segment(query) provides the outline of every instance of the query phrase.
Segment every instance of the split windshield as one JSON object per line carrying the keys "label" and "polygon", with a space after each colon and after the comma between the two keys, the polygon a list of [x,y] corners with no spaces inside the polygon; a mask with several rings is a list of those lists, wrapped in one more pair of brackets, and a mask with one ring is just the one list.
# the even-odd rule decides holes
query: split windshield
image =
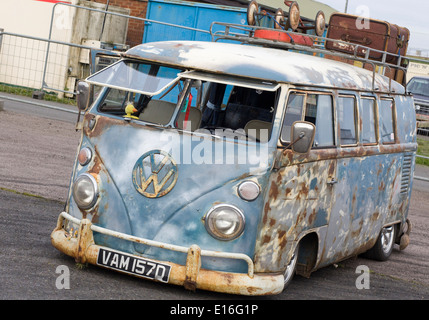
{"label": "split windshield", "polygon": [[91,76],[87,79],[89,83],[106,87],[98,104],[98,111],[100,112],[141,121],[148,124],[175,128],[188,131],[202,131],[217,135],[220,129],[224,133],[229,130],[232,134],[245,136],[257,141],[268,141],[270,137],[272,124],[279,91],[279,85],[274,83],[223,76],[183,70],[163,66],[121,61]]}

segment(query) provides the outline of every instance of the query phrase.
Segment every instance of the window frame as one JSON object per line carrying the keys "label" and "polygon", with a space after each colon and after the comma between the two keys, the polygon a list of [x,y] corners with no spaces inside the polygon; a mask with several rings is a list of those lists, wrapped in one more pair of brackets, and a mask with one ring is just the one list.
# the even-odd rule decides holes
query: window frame
{"label": "window frame", "polygon": [[[369,146],[378,145],[379,143],[379,122],[378,109],[378,105],[376,97],[372,96],[361,96],[360,99],[360,105],[362,109],[362,112],[359,119],[362,123],[362,126],[360,134],[361,134],[360,141],[361,141],[363,146]],[[364,126],[363,109],[363,105],[362,101],[365,100],[372,100],[373,102],[374,127],[375,138],[375,142],[364,142],[363,136],[362,135],[364,131],[363,124]]]}
{"label": "window frame", "polygon": [[379,102],[380,105],[378,109],[379,113],[379,120],[380,122],[379,127],[383,122],[383,117],[381,116],[380,109],[382,101],[391,101],[392,104],[391,117],[393,133],[394,134],[393,141],[386,141],[388,142],[383,141],[383,137],[381,131],[381,126],[380,129],[380,143],[384,145],[394,144],[397,143],[397,119],[396,106],[395,99],[392,97],[380,97]]}
{"label": "window frame", "polygon": [[[336,111],[338,112],[337,116],[339,131],[339,137],[338,135],[339,142],[339,146],[342,147],[352,147],[357,146],[360,142],[360,132],[359,123],[360,115],[358,101],[356,95],[350,94],[346,94],[340,93],[337,97],[337,106]],[[340,111],[340,106],[339,99],[341,99],[342,98],[349,98],[353,99],[354,113],[354,126],[356,143],[342,143],[341,130],[342,129],[340,116],[339,114],[341,110]]]}
{"label": "window frame", "polygon": [[304,121],[307,110],[307,99],[309,94],[317,95],[321,96],[322,95],[331,97],[332,119],[332,133],[333,145],[321,146],[312,145],[311,149],[320,149],[337,148],[338,144],[336,130],[336,119],[337,121],[336,112],[336,104],[335,95],[330,91],[323,91],[305,90],[294,88],[290,88],[286,97],[284,107],[284,111],[281,123],[279,139],[282,146],[287,146],[292,142],[283,140],[282,133],[284,129],[285,118],[287,114],[289,98],[290,98],[291,94],[295,94],[304,95],[300,121]]}

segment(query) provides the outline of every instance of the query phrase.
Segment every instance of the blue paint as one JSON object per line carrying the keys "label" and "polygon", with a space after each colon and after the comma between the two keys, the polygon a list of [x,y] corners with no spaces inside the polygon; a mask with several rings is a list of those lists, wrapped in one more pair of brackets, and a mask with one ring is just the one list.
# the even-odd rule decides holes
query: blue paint
{"label": "blue paint", "polygon": [[173,40],[183,40],[212,41],[209,32],[212,21],[233,23],[236,24],[247,24],[247,8],[229,7],[203,3],[184,1],[158,0],[149,0],[148,3],[146,18],[152,20],[183,26],[205,31],[203,32],[191,30],[160,24],[153,22],[146,23],[144,35],[143,39],[143,43],[158,41]]}

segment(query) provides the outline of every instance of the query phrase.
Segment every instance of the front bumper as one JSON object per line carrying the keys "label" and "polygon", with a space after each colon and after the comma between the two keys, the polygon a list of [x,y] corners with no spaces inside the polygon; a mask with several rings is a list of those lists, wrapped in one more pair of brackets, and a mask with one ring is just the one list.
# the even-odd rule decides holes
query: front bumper
{"label": "front bumper", "polygon": [[[99,252],[102,247],[94,243],[93,231],[122,239],[160,248],[187,253],[186,266],[168,262],[158,261],[162,263],[172,266],[168,283],[184,286],[187,289],[191,290],[200,289],[233,294],[248,295],[266,295],[277,294],[282,292],[284,284],[284,278],[282,274],[255,274],[253,262],[250,257],[244,254],[201,250],[197,245],[193,245],[188,248],[145,239],[113,231],[94,225],[87,219],[80,220],[73,217],[66,212],[62,212],[58,219],[57,226],[51,234],[51,239],[53,246],[62,252],[74,258],[81,263],[88,263],[96,265]],[[248,265],[248,274],[223,272],[201,269],[201,259],[205,256],[245,260]],[[71,221],[79,226],[77,237],[72,237],[64,230],[63,225],[64,219]]]}

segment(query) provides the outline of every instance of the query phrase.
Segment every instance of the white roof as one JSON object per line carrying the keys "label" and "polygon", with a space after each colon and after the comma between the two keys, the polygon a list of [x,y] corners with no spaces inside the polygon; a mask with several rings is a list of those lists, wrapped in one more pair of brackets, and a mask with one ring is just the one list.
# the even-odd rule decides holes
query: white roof
{"label": "white roof", "polygon": [[[192,70],[202,70],[207,72],[227,74],[282,83],[291,83],[304,85],[372,91],[373,72],[349,64],[305,54],[279,49],[229,43],[188,41],[168,41],[164,42],[155,42],[142,44],[128,50],[123,56],[132,57],[166,64]],[[389,92],[389,78],[375,73],[375,88],[380,91]],[[405,93],[403,85],[391,80],[391,88],[396,93]]]}

